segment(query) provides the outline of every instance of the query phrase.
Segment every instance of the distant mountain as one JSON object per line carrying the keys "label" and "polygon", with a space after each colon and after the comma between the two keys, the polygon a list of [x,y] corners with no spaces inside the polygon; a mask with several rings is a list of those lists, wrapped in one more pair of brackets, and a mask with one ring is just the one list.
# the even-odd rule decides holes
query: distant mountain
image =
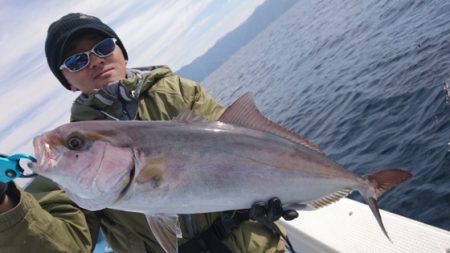
{"label": "distant mountain", "polygon": [[181,76],[200,82],[206,78],[209,74],[213,72],[231,57],[237,51],[248,43],[275,20],[288,10],[288,9],[299,0],[266,0],[262,5],[258,6],[250,17],[238,27],[234,30],[228,33],[223,37],[217,41],[213,47],[209,49],[206,53],[199,57],[189,64],[179,69],[176,73]]}

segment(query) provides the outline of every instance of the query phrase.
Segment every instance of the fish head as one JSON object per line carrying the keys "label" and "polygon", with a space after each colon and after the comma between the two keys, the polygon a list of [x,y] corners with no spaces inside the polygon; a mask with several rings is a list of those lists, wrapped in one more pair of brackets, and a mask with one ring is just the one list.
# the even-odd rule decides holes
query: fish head
{"label": "fish head", "polygon": [[99,122],[78,122],[64,125],[34,138],[33,143],[37,162],[33,171],[56,182],[69,196],[77,205],[90,210],[99,210],[110,206],[119,199],[121,195],[130,183],[135,165],[133,151],[124,131],[119,131],[110,125]]}

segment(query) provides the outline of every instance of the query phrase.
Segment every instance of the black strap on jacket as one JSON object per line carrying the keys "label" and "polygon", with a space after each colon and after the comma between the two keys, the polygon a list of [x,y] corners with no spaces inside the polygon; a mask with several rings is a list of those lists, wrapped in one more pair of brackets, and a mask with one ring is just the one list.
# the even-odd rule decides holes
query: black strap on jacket
{"label": "black strap on jacket", "polygon": [[226,238],[230,235],[232,230],[238,226],[234,224],[229,224],[225,225],[223,221],[227,222],[227,220],[222,217],[218,217],[209,228],[195,236],[194,238],[187,242],[183,244],[179,247],[179,253],[189,253],[193,252],[204,253],[231,253],[230,249],[224,244],[220,241]]}

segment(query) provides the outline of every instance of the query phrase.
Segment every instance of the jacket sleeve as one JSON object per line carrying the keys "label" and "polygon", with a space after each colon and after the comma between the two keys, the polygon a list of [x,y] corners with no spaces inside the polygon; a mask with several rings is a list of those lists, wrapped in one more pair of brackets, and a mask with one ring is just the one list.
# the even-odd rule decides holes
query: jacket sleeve
{"label": "jacket sleeve", "polygon": [[[209,95],[206,91],[201,85],[194,81],[177,76],[173,76],[177,81],[178,85],[177,90],[191,111],[192,110],[196,115],[200,115],[210,120],[218,120],[223,113],[225,109],[221,105],[217,103],[213,97]],[[184,105],[180,104],[180,108],[178,108],[179,112],[183,110]],[[170,79],[167,80],[170,82]]]}
{"label": "jacket sleeve", "polygon": [[13,209],[0,215],[0,245],[2,252],[28,252],[32,251],[47,252],[91,252],[99,231],[99,223],[93,212],[84,212],[71,201],[64,192],[56,187],[46,187],[45,185],[49,180],[37,177],[27,191],[17,188],[12,183],[7,196],[17,199],[18,203]]}
{"label": "jacket sleeve", "polygon": [[225,109],[213,99],[204,89],[201,85],[193,81],[179,77],[180,76],[171,75],[160,79],[156,82],[147,90],[140,101],[139,110],[140,120],[169,120],[177,116],[178,114],[191,109],[196,115],[202,116],[210,120],[216,120],[221,116]]}
{"label": "jacket sleeve", "polygon": [[225,109],[221,105],[217,103],[213,97],[208,94],[202,86],[198,84],[193,81],[186,79],[180,78],[180,82],[184,85],[191,86],[193,87],[192,92],[192,105],[191,109],[198,115],[202,115],[210,119],[215,120],[219,119],[223,113]]}

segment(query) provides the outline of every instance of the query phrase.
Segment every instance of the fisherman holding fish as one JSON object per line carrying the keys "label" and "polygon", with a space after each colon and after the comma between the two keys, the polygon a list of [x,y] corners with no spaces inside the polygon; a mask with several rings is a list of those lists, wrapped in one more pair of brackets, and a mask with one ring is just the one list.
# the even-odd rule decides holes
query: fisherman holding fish
{"label": "fisherman holding fish", "polygon": [[[225,111],[201,86],[193,81],[174,75],[168,67],[162,66],[138,68],[127,68],[128,54],[122,42],[114,30],[95,17],[78,13],[73,13],[64,16],[50,25],[46,39],[45,50],[49,67],[56,77],[67,90],[81,91],[81,95],[74,101],[71,112],[71,122],[93,120],[134,120],[147,121],[172,119],[182,112],[189,111],[206,119],[217,120]],[[68,195],[49,179],[39,176],[24,191],[12,183],[6,185],[0,182],[0,252],[91,252],[95,246],[100,229],[115,252],[163,252],[160,237],[155,238],[145,214],[111,209],[91,211],[81,208],[70,199]],[[286,245],[284,228],[273,223],[280,218],[291,219],[298,217],[295,210],[283,210],[280,200],[273,195],[271,199],[260,199],[252,208],[235,211],[180,215],[179,224],[181,229],[178,241],[178,252],[285,252]],[[119,178],[119,172],[112,168],[117,164],[110,164],[109,174],[103,177],[105,185],[115,183]],[[83,189],[82,182],[88,179],[89,173],[79,175],[79,191],[88,196],[96,193]],[[156,186],[160,183],[158,174],[139,175],[141,180],[149,180]],[[80,149],[84,143],[75,137],[67,141],[66,145],[74,149]],[[154,159],[152,164],[158,169],[162,166],[163,161]],[[97,161],[93,158],[90,162],[93,164]],[[123,160],[124,166],[127,161],[124,156]],[[102,166],[108,165],[106,160]],[[105,201],[98,197],[99,202]]]}

